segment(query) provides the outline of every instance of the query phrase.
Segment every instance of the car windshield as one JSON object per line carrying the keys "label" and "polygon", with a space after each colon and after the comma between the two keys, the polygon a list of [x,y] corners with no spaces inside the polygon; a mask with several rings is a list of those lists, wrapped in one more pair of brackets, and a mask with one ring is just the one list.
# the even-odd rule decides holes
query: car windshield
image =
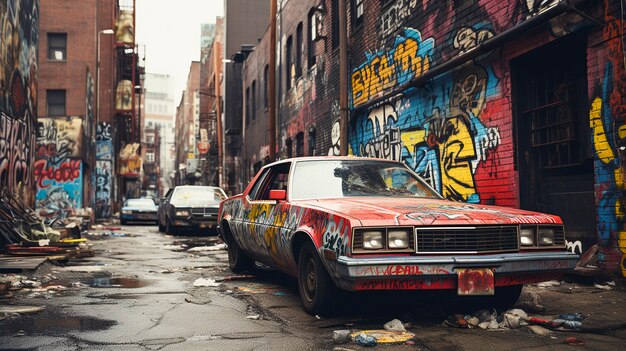
{"label": "car windshield", "polygon": [[292,178],[291,195],[291,200],[353,197],[357,196],[366,197],[404,197],[441,198],[427,186],[425,182],[403,165],[396,162],[369,160],[356,160],[325,160],[303,161],[297,162]]}
{"label": "car windshield", "polygon": [[130,199],[126,201],[126,207],[143,208],[154,208],[155,204],[153,200],[149,199]]}
{"label": "car windshield", "polygon": [[172,196],[171,202],[178,206],[185,206],[198,207],[219,205],[220,201],[224,200],[226,197],[222,190],[218,188],[206,187],[191,187],[177,188]]}

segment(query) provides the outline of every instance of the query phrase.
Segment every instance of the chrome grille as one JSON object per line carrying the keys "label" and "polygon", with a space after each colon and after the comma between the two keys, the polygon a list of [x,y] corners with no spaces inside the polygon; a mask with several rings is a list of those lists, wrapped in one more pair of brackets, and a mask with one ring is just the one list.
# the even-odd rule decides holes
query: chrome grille
{"label": "chrome grille", "polygon": [[556,245],[565,245],[564,231],[564,227],[562,226],[555,226],[554,228],[555,232],[554,243]]}
{"label": "chrome grille", "polygon": [[456,227],[420,228],[416,229],[417,243],[417,252],[425,253],[446,252],[484,252],[507,251],[518,250],[519,246],[518,239],[518,226],[485,226],[483,227]]}
{"label": "chrome grille", "polygon": [[199,217],[205,217],[210,218],[217,217],[218,209],[219,208],[192,208],[191,211],[192,216]]}

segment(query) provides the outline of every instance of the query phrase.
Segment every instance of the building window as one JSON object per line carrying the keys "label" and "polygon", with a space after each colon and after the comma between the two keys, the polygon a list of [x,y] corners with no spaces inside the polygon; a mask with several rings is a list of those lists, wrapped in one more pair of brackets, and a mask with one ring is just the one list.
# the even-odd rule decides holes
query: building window
{"label": "building window", "polygon": [[155,157],[154,153],[146,153],[146,163],[154,163],[155,159]]}
{"label": "building window", "polygon": [[360,26],[363,20],[364,4],[364,0],[352,0],[352,11],[353,26],[355,27]]}
{"label": "building window", "polygon": [[309,69],[313,67],[316,63],[315,46],[315,41],[317,38],[317,26],[315,10],[312,8],[308,15],[307,52],[307,60]]}
{"label": "building window", "polygon": [[332,48],[334,49],[338,47],[339,45],[339,21],[338,0],[332,0],[331,5],[331,10],[332,12],[331,17],[332,39]]}
{"label": "building window", "polygon": [[301,132],[296,135],[296,157],[300,157],[304,156],[304,134],[305,133]]}
{"label": "building window", "polygon": [[47,112],[48,116],[66,116],[66,90],[47,90]]}
{"label": "building window", "polygon": [[264,69],[264,104],[265,108],[268,108],[269,106],[269,65],[266,65]]}
{"label": "building window", "polygon": [[287,153],[287,158],[289,158],[293,157],[292,145],[293,143],[292,139],[287,139],[285,143],[285,145]]}
{"label": "building window", "polygon": [[293,45],[292,40],[292,36],[289,36],[286,43],[285,56],[286,54],[285,60],[286,76],[285,74],[286,80],[286,90],[288,91],[291,87],[292,72],[291,68],[292,60],[292,47]]}
{"label": "building window", "polygon": [[245,98],[245,124],[248,125],[250,121],[250,87],[248,87],[247,89],[246,87]]}
{"label": "building window", "polygon": [[48,41],[48,59],[50,60],[65,61],[67,52],[67,33],[47,33]]}
{"label": "building window", "polygon": [[295,74],[296,78],[300,77],[302,74],[302,67],[301,63],[302,59],[303,34],[303,26],[302,22],[300,22],[297,27],[296,36],[296,61]]}
{"label": "building window", "polygon": [[251,96],[251,120],[254,121],[256,117],[256,94],[257,96],[256,89],[256,83],[255,79],[252,83]]}

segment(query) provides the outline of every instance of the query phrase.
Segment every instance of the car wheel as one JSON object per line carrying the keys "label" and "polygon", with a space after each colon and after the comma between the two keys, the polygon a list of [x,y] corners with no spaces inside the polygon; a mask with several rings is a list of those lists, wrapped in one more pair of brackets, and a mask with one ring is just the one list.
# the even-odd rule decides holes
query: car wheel
{"label": "car wheel", "polygon": [[332,308],[331,303],[331,299],[335,293],[336,288],[334,284],[319,257],[319,256],[312,243],[307,243],[300,251],[298,263],[298,286],[300,297],[306,312],[313,315],[323,313],[328,311]]}
{"label": "car wheel", "polygon": [[166,219],[166,225],[165,232],[168,234],[172,235],[176,235],[175,232],[174,226],[171,223],[169,219]]}
{"label": "car wheel", "polygon": [[165,231],[165,227],[162,225],[160,220],[157,220],[158,229],[160,232],[164,232]]}
{"label": "car wheel", "polygon": [[250,270],[254,267],[254,262],[239,246],[236,242],[232,235],[227,242],[228,252],[228,257],[230,269],[235,273],[239,273]]}

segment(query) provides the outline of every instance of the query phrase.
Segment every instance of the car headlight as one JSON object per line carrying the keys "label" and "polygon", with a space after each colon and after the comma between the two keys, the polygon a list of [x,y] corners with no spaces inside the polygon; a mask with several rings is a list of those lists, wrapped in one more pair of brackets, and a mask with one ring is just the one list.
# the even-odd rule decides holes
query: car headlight
{"label": "car headlight", "polygon": [[181,216],[181,217],[185,216],[189,216],[189,214],[190,214],[188,210],[177,210],[176,212],[176,216]]}
{"label": "car headlight", "polygon": [[538,244],[541,246],[547,246],[554,245],[555,239],[555,230],[552,228],[541,228],[541,226],[538,230]]}
{"label": "car headlight", "polygon": [[397,229],[390,229],[388,232],[388,249],[405,249],[409,247],[409,231],[405,229],[395,230]]}
{"label": "car headlight", "polygon": [[535,229],[532,227],[528,227],[524,228],[520,228],[520,244],[523,246],[531,246],[535,245]]}
{"label": "car headlight", "polygon": [[122,214],[132,214],[132,210],[122,210]]}
{"label": "car headlight", "polygon": [[363,248],[367,250],[374,250],[383,248],[383,244],[384,232],[379,230],[371,230],[363,232]]}

